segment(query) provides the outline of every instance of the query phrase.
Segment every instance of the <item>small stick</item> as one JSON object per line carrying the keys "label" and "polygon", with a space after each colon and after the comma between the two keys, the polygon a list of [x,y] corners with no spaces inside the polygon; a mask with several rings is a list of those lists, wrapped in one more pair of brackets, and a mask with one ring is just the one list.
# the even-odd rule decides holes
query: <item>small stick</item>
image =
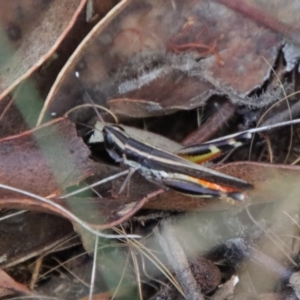
{"label": "small stick", "polygon": [[222,104],[221,104],[217,111],[212,115],[209,118],[206,122],[195,131],[186,137],[182,142],[182,146],[189,146],[195,144],[200,144],[207,141],[221,129],[224,125],[233,115],[236,109],[236,105],[232,104],[229,100]]}
{"label": "small stick", "polygon": [[168,258],[170,263],[174,269],[175,272],[184,291],[185,296],[187,300],[192,300],[196,299],[203,300],[205,299],[201,293],[200,288],[197,284],[195,279],[191,271],[188,261],[180,243],[177,238],[174,228],[169,220],[161,222],[161,235],[157,230],[155,234],[160,244]]}

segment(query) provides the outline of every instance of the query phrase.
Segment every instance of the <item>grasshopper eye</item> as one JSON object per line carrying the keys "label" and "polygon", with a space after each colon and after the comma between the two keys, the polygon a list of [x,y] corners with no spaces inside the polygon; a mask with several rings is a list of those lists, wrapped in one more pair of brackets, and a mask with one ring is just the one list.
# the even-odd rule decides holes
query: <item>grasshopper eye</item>
{"label": "grasshopper eye", "polygon": [[113,136],[109,131],[104,128],[103,132],[105,147],[107,151],[113,150],[116,146],[116,144],[114,140]]}

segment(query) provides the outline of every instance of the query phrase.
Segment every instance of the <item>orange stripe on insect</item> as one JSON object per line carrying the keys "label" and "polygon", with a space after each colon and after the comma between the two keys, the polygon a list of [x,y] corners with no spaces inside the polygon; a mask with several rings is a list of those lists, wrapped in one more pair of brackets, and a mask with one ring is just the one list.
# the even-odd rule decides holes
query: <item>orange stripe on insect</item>
{"label": "orange stripe on insect", "polygon": [[196,178],[193,178],[194,181],[200,184],[206,188],[212,189],[218,191],[227,193],[239,191],[237,189],[230,187],[228,187],[214,183],[204,180]]}

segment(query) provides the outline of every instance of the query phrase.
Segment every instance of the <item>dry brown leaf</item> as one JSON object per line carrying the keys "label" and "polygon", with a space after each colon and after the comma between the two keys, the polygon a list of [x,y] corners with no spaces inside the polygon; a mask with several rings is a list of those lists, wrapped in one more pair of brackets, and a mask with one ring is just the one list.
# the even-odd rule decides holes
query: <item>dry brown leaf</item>
{"label": "dry brown leaf", "polygon": [[233,0],[217,0],[215,1],[221,3],[226,6],[250,18],[256,22],[282,35],[284,38],[297,45],[300,46],[300,38],[299,40],[300,27],[298,24],[298,17],[300,10],[299,4],[297,0],[282,1],[278,0],[269,1],[267,0],[258,1],[254,0],[247,0],[242,2],[238,2]]}
{"label": "dry brown leaf", "polygon": [[[177,1],[158,3],[151,1],[141,3],[134,1],[123,1],[102,20],[85,39],[64,68],[48,96],[44,110],[60,115],[80,101],[82,90],[87,90],[100,104],[104,104],[109,100],[110,105],[116,112],[137,117],[160,115],[180,109],[190,109],[203,105],[212,93],[227,94],[237,103],[265,81],[270,70],[266,60],[272,65],[275,61],[283,38],[223,5],[211,1],[203,0],[196,3],[192,1]],[[79,83],[74,73],[79,74],[81,83]]]}
{"label": "dry brown leaf", "polygon": [[20,2],[2,0],[0,4],[1,6],[0,17],[2,28],[0,36],[1,36],[0,89],[0,98],[2,98],[35,69],[39,67],[46,59],[50,57],[64,37],[71,28],[84,5],[86,0],[49,1],[43,1],[37,2],[32,0],[28,0]]}
{"label": "dry brown leaf", "polygon": [[[24,133],[6,138],[0,139],[0,182],[21,189],[43,196],[49,195],[53,193],[57,193],[67,187],[75,184],[81,181],[95,172],[95,164],[89,159],[90,151],[80,138],[77,136],[74,124],[65,118],[61,118]],[[1,189],[0,196],[3,200],[9,195],[12,196],[12,193]],[[17,193],[13,197],[21,197]]]}
{"label": "dry brown leaf", "polygon": [[1,267],[10,267],[18,264],[38,255],[43,255],[50,252],[54,249],[59,248],[58,246],[73,234],[73,228],[71,223],[66,220],[59,217],[47,214],[27,212],[14,217],[1,221],[0,232],[1,237],[0,242],[0,257],[5,256],[5,260],[0,263]]}

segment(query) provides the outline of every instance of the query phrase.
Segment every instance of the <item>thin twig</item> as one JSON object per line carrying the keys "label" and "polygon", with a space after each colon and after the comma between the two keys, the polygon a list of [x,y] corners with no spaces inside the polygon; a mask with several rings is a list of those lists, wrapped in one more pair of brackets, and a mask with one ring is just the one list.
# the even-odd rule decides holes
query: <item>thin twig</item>
{"label": "thin twig", "polygon": [[90,286],[89,295],[89,300],[93,300],[93,294],[95,282],[96,274],[97,259],[98,247],[99,238],[100,237],[96,236],[95,241],[94,251],[93,264],[91,274]]}

